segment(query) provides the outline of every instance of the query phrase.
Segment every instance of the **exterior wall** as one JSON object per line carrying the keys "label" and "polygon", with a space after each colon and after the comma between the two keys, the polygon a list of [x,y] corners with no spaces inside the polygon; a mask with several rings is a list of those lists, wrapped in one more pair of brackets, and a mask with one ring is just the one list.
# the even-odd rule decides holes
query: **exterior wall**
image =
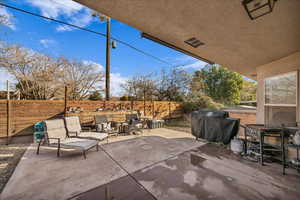
{"label": "exterior wall", "polygon": [[[257,98],[257,123],[264,123],[265,110],[264,105],[264,80],[265,78],[274,76],[298,70],[300,70],[300,52],[295,53],[283,58],[261,66],[257,67],[257,79],[258,83]],[[299,122],[300,117],[299,116],[299,107],[297,108],[298,112],[298,117],[297,121]],[[299,94],[300,94],[298,90],[298,95],[299,96]],[[298,102],[299,101],[299,97],[298,96]]]}

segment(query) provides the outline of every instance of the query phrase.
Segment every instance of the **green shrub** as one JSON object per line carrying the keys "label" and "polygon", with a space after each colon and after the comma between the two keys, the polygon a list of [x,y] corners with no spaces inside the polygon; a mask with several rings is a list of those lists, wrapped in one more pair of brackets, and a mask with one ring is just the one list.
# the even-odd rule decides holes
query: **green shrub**
{"label": "green shrub", "polygon": [[201,109],[218,110],[222,109],[224,106],[223,104],[217,103],[213,101],[211,97],[205,96],[196,96],[198,97],[194,97],[187,100],[182,104],[182,109],[184,113],[190,113],[193,111]]}

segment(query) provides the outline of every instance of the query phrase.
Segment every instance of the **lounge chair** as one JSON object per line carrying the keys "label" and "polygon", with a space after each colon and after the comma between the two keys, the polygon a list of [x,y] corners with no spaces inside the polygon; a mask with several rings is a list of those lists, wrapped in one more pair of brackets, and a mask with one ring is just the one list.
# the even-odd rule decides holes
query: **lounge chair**
{"label": "lounge chair", "polygon": [[107,133],[93,132],[83,132],[81,126],[80,121],[78,116],[71,116],[69,117],[65,117],[65,123],[67,131],[68,136],[72,138],[74,137],[77,138],[91,139],[100,141],[108,138],[108,134]]}
{"label": "lounge chair", "polygon": [[42,144],[46,144],[49,146],[57,147],[57,155],[59,158],[60,154],[60,150],[61,148],[66,149],[74,149],[81,150],[83,153],[84,158],[86,159],[86,151],[94,147],[96,147],[96,148],[98,152],[98,142],[94,140],[75,138],[71,138],[67,137],[67,132],[65,126],[64,120],[62,119],[55,119],[53,120],[48,120],[44,121],[46,129],[46,133],[44,137],[40,141],[38,145],[37,152],[38,155],[39,153],[40,147]]}

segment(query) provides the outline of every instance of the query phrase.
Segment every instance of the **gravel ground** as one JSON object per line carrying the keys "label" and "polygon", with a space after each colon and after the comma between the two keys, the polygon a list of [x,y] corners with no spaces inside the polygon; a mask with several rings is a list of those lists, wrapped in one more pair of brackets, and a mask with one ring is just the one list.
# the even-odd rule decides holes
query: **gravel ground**
{"label": "gravel ground", "polygon": [[5,185],[9,179],[18,163],[24,153],[29,145],[30,144],[13,144],[9,145],[0,145],[0,193],[1,193]]}

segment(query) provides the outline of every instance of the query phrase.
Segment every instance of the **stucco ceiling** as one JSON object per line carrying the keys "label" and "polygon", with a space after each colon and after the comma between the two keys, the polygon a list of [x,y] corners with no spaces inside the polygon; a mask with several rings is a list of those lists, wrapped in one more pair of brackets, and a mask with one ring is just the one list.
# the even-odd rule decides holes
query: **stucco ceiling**
{"label": "stucco ceiling", "polygon": [[[241,0],[75,0],[78,2],[102,13],[138,29],[139,30],[199,56],[225,66],[252,78],[255,78],[256,71],[256,67],[289,55],[300,50],[300,0],[278,0],[272,13],[252,21],[249,17],[241,4]],[[183,42],[192,37],[196,37],[206,44],[197,48],[194,48]]]}

